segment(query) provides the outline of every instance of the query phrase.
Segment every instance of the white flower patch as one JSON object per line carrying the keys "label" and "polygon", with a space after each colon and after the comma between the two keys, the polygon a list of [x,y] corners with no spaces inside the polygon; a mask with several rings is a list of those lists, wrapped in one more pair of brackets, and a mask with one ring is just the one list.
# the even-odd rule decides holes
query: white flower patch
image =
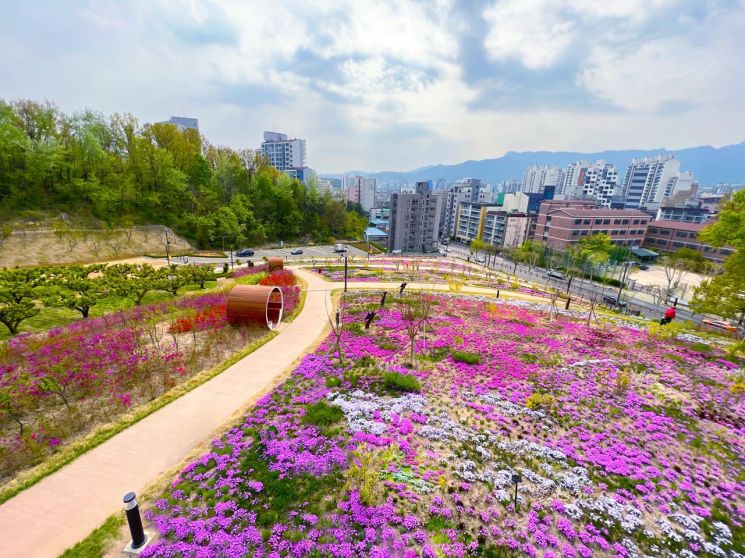
{"label": "white flower patch", "polygon": [[715,542],[720,545],[723,544],[731,544],[732,538],[732,534],[730,528],[725,524],[721,522],[713,522],[712,525],[715,531]]}
{"label": "white flower patch", "polygon": [[505,489],[495,489],[493,492],[494,497],[500,502],[505,503],[512,501],[512,497]]}
{"label": "white flower patch", "polygon": [[584,487],[591,483],[587,470],[583,467],[572,467],[571,471],[562,473],[557,477],[558,484],[563,488],[575,495],[579,494]]}
{"label": "white flower patch", "polygon": [[424,414],[428,402],[424,396],[416,394],[408,394],[397,398],[387,399],[359,390],[350,393],[346,394],[338,392],[330,392],[326,397],[333,404],[340,407],[346,418],[352,431],[360,431],[380,436],[386,432],[387,424],[374,419],[376,412],[388,423],[392,414],[401,415],[407,411]]}
{"label": "white flower patch", "polygon": [[708,542],[704,542],[703,546],[705,551],[710,554],[722,558],[727,558],[727,553],[715,544]]}
{"label": "white flower patch", "polygon": [[660,518],[656,518],[655,522],[659,527],[664,536],[673,541],[673,542],[682,543],[684,539],[677,531],[673,526],[673,525],[664,519]]}
{"label": "white flower patch", "polygon": [[539,496],[547,496],[554,492],[558,484],[553,480],[542,476],[529,469],[523,468],[520,471],[523,477],[535,485],[535,488],[526,487],[528,488],[526,490],[533,492]]}
{"label": "white flower patch", "polygon": [[693,530],[695,531],[700,530],[698,524],[703,518],[699,516],[695,515],[689,515],[680,513],[669,514],[668,518],[678,523],[684,527],[688,530]]}
{"label": "white flower patch", "polygon": [[[580,499],[575,502],[578,506],[588,512],[595,512],[600,515],[608,518],[619,524],[624,531],[631,533],[642,527],[643,524],[641,511],[637,508],[627,505],[623,505],[608,497],[603,496],[596,499]],[[672,530],[672,525],[669,524]]]}
{"label": "white flower patch", "polygon": [[463,397],[468,400],[477,400],[486,405],[490,405],[496,407],[503,416],[511,416],[526,415],[532,418],[539,419],[547,419],[546,413],[539,410],[533,410],[506,400],[495,394],[486,393],[477,395],[471,392],[464,392]]}

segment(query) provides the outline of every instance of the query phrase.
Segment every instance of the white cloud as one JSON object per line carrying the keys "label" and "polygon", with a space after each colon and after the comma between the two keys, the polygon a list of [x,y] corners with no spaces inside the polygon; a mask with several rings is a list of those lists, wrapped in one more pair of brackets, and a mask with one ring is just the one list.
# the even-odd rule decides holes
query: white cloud
{"label": "white cloud", "polygon": [[740,98],[745,82],[742,71],[741,35],[745,25],[745,13],[733,14],[717,13],[701,25],[700,32],[695,35],[654,40],[629,48],[612,49],[604,46],[595,47],[579,72],[577,82],[588,91],[629,111],[652,112],[672,105],[693,106],[719,105],[721,110],[731,109],[738,110],[735,106],[741,106]]}
{"label": "white cloud", "polygon": [[563,16],[561,3],[555,0],[502,0],[484,10],[483,17],[491,27],[484,41],[484,47],[492,58],[497,60],[516,56],[529,69],[541,69],[552,65],[573,41],[575,22]]}

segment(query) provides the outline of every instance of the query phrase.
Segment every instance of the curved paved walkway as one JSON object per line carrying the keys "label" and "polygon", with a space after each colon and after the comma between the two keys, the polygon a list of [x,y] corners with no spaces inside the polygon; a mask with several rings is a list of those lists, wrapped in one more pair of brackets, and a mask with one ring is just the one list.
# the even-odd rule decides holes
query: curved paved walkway
{"label": "curved paved walkway", "polygon": [[330,290],[334,287],[314,274],[298,271],[309,286],[303,310],[292,323],[279,326],[280,334],[258,349],[220,374],[100,445],[0,506],[1,555],[6,558],[53,558],[86,536],[112,514],[122,510],[122,496],[129,491],[140,493],[165,472],[181,463],[196,447],[212,439],[226,422],[263,392],[302,355],[317,342],[327,326],[327,311],[331,312]]}
{"label": "curved paved walkway", "polygon": [[[328,315],[333,313],[330,292],[343,287],[343,283],[326,281],[314,273],[296,269],[309,286],[304,308],[293,323],[280,325],[279,335],[219,375],[120,433],[0,506],[0,523],[3,540],[2,556],[12,558],[55,557],[86,536],[112,514],[122,510],[121,498],[128,491],[141,493],[164,473],[180,464],[196,447],[210,441],[233,415],[241,411],[319,341],[327,326]],[[350,290],[388,290],[397,293],[400,282],[349,282]],[[448,284],[409,283],[406,289],[426,289],[449,292]],[[464,286],[459,294],[494,294],[496,289]],[[538,298],[528,294],[505,292],[505,298],[532,300]]]}

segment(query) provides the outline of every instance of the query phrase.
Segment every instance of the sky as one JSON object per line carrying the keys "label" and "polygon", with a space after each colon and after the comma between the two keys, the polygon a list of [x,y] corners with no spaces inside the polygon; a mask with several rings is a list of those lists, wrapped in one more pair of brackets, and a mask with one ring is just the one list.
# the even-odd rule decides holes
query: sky
{"label": "sky", "polygon": [[239,148],[258,148],[265,129],[307,139],[308,165],[321,172],[407,170],[426,165],[498,157],[509,151],[593,151],[629,148],[681,148],[707,144],[717,146],[745,141],[745,0],[215,0],[195,1],[137,0],[3,0],[0,21],[0,99],[48,99],[68,113],[88,108],[105,113],[133,113],[142,123],[164,120],[173,115],[198,117],[201,131],[212,143]]}

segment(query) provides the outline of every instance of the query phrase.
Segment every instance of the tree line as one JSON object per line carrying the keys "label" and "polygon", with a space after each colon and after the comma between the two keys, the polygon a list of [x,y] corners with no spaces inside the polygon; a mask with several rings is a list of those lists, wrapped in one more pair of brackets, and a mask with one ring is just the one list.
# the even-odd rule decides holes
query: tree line
{"label": "tree line", "polygon": [[134,305],[140,305],[147,293],[158,290],[167,292],[175,296],[180,288],[190,285],[197,285],[205,289],[205,282],[215,276],[211,266],[197,265],[173,265],[157,269],[148,264],[74,265],[28,268],[0,269],[0,323],[6,326],[11,334],[17,334],[23,321],[39,314],[42,306],[68,308],[79,312],[82,318],[88,318],[92,309],[106,298],[113,296],[131,300]]}
{"label": "tree line", "polygon": [[319,191],[313,182],[307,185],[289,177],[271,166],[260,152],[249,149],[238,150],[212,144],[194,129],[179,130],[174,124],[141,124],[130,114],[105,115],[89,110],[66,114],[52,103],[23,100],[8,102],[0,100],[0,216],[17,217],[26,211],[65,212],[82,219],[94,219],[110,227],[153,223],[166,225],[201,246],[256,245],[269,241],[311,238],[316,241],[328,241],[335,237],[359,238],[367,222],[358,209]]}

